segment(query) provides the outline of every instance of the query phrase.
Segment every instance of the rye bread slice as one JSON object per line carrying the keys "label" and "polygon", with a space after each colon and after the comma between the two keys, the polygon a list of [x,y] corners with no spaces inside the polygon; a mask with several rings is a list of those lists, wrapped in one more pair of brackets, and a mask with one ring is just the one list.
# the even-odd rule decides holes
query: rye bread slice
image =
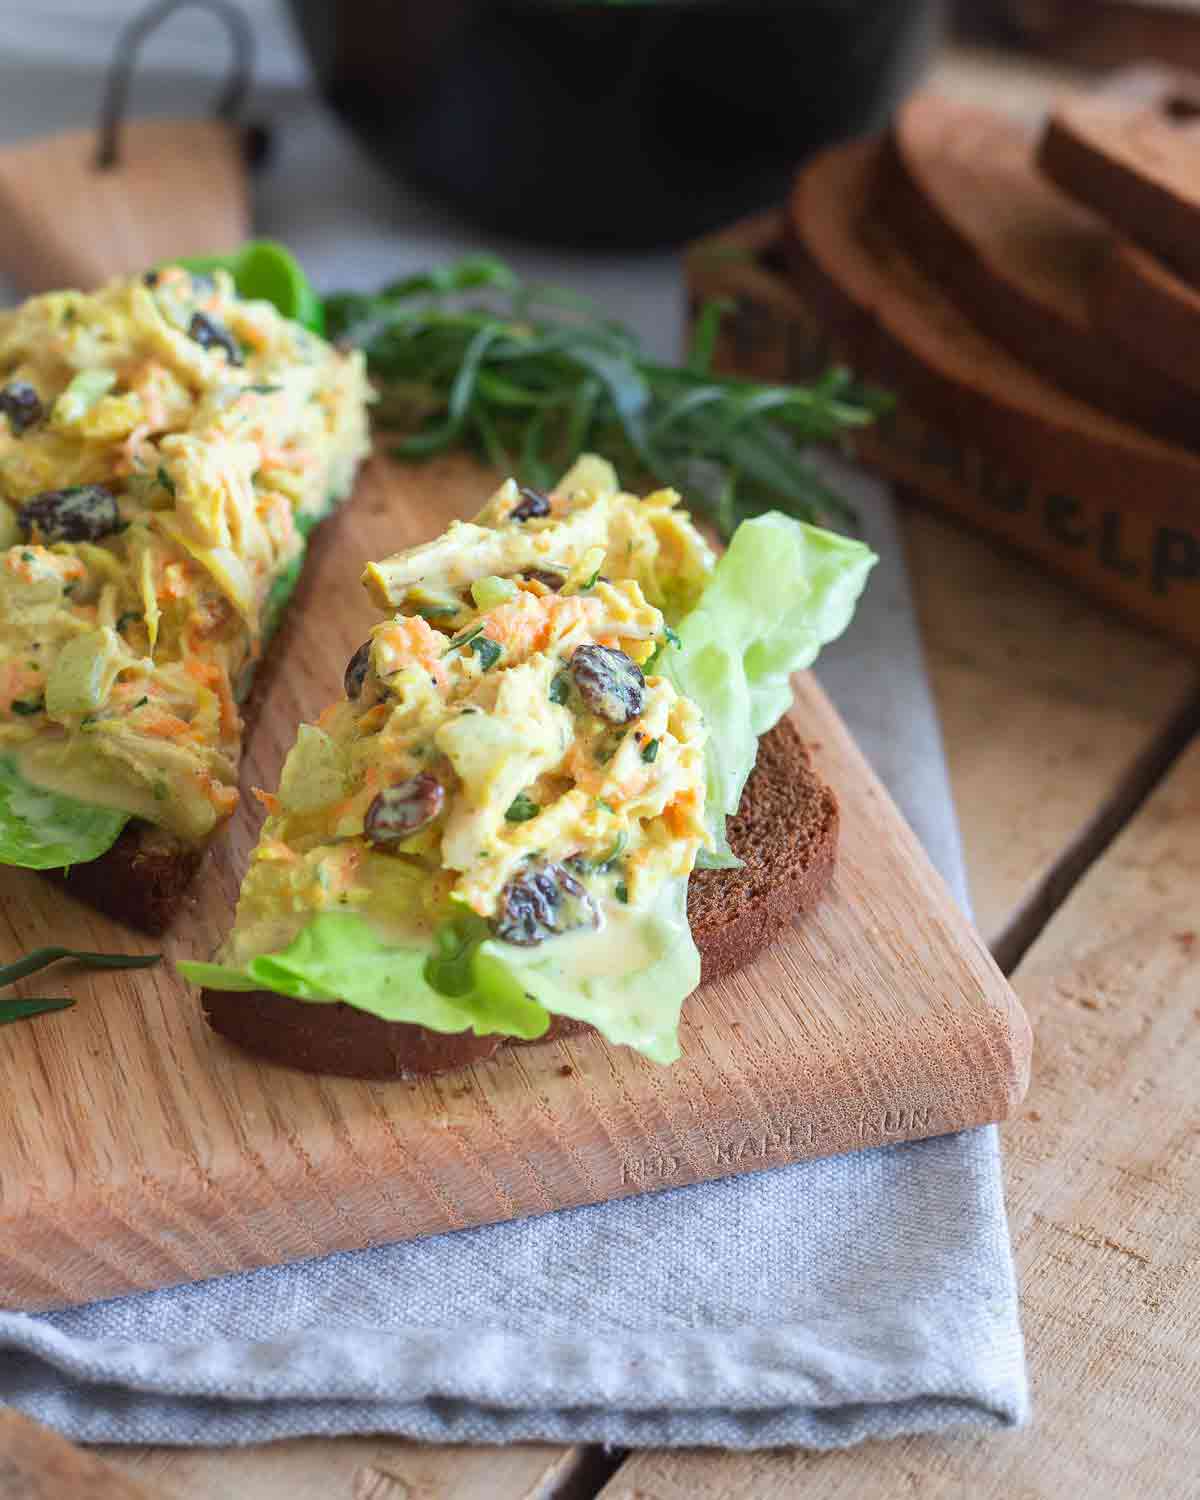
{"label": "rye bread slice", "polygon": [[[837,797],[813,770],[809,753],[794,725],[786,718],[760,740],[757,761],[728,832],[731,845],[744,863],[741,869],[695,871],[689,884],[688,916],[702,960],[702,981],[717,979],[745,965],[799,914],[815,905],[831,880],[836,858],[839,816]],[[269,992],[205,991],[201,997],[208,1023],[227,1039],[268,1060],[307,1071],[363,1078],[396,1078],[443,1073],[489,1058],[503,1045],[535,1045],[498,1036],[438,1033],[412,1023],[388,1022],[340,1002],[317,1004],[294,1000]],[[589,1029],[584,1023],[557,1016],[540,1043]]]}

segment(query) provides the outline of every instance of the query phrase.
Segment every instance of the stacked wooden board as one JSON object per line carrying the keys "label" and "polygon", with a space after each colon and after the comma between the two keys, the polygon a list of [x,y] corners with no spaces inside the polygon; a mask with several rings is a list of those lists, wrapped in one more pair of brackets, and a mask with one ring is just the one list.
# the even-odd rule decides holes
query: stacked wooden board
{"label": "stacked wooden board", "polygon": [[[1066,101],[1040,137],[981,109],[920,95],[902,108],[884,138],[835,147],[803,168],[785,211],[736,226],[695,247],[688,260],[693,300],[732,293],[739,311],[727,324],[718,360],[774,378],[804,378],[836,358],[897,395],[894,412],[861,440],[861,453],[890,477],[1067,574],[1110,603],[1194,647],[1200,645],[1200,268],[1184,249],[1191,213],[1200,228],[1200,131],[1183,101],[1200,97],[1200,85],[1163,71],[1138,69],[1100,97]],[[1136,175],[1141,158],[1149,184],[1129,209],[1119,184]],[[1159,227],[1137,244],[1128,239],[1157,201]]]}

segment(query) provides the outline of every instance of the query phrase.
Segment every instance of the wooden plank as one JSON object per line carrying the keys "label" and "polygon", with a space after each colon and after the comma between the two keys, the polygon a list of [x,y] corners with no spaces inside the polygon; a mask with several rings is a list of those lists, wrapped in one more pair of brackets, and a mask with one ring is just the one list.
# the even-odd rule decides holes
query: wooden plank
{"label": "wooden plank", "polygon": [[148,1487],[93,1455],[80,1450],[55,1433],[15,1411],[0,1409],[0,1500],[88,1500],[170,1500],[161,1489]]}
{"label": "wooden plank", "polygon": [[519,1445],[506,1448],[453,1446],[427,1447],[389,1438],[358,1438],[295,1440],[240,1449],[103,1449],[106,1459],[125,1475],[161,1486],[170,1500],[353,1500],[518,1500],[555,1500],[579,1479],[587,1461],[583,1450],[541,1445]]}
{"label": "wooden plank", "polygon": [[1005,1129],[1008,1199],[1020,1275],[1035,1406],[1033,1425],[1003,1437],[916,1438],[824,1455],[794,1450],[745,1456],[657,1452],[632,1458],[601,1493],[606,1500],[769,1500],[803,1493],[807,1500],[888,1500],[898,1494],[981,1500],[1061,1500],[1062,1495],[1104,1495],[1107,1500],[1165,1500],[1196,1495],[1200,1426],[1200,1233],[1200,1099],[1195,1086],[1195,1057],[1200,1015],[1200,743],[1198,739],[1052,920],[1022,963],[1016,982],[1037,1030],[1035,1080],[1021,1117]]}
{"label": "wooden plank", "polygon": [[[78,1009],[0,1031],[0,1304],[26,1308],[78,1301],[345,1248],[535,1213],[1004,1117],[1026,1084],[1028,1031],[1007,987],[816,685],[799,679],[797,715],[843,805],[842,843],[834,885],[825,902],[748,968],[697,993],[684,1023],[684,1061],[667,1071],[590,1036],[504,1054],[461,1074],[399,1087],[311,1077],[257,1062],[209,1033],[192,995],[169,967],[75,979]],[[356,582],[363,560],[430,533],[479,501],[483,476],[464,462],[407,472],[379,461],[319,543],[252,735],[243,785],[271,785],[298,719],[312,717],[337,692],[345,662],[375,617]],[[36,877],[7,872],[2,943],[11,954],[45,941],[112,951],[130,937]],[[228,839],[217,847],[167,948],[171,953],[208,954],[227,926],[254,825],[249,797]]]}
{"label": "wooden plank", "polygon": [[89,287],[177,256],[210,252],[242,243],[249,235],[249,189],[240,131],[216,120],[161,120],[130,123],[121,128],[119,162],[105,170],[95,166],[96,134],[91,129],[5,146],[0,152],[0,210],[6,231],[0,241],[0,267],[27,293],[72,286]]}
{"label": "wooden plank", "polygon": [[1191,714],[1200,685],[1200,668],[1178,647],[1129,626],[1009,552],[989,545],[932,514],[908,508],[903,517],[907,551],[935,701],[940,716],[977,925],[1002,960],[1016,953],[1057,892],[1149,781]]}

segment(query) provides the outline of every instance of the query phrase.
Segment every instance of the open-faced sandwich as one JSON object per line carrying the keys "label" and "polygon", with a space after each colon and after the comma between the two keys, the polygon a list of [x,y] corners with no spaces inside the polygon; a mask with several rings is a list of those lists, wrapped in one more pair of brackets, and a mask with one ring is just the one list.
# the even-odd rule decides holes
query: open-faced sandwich
{"label": "open-faced sandwich", "polygon": [[366,1077],[443,1071],[488,1055],[504,1042],[531,1042],[587,1025],[663,1064],[677,1057],[680,1005],[699,982],[744,963],[820,891],[834,863],[837,802],[811,770],[801,739],[784,716],[793,703],[789,676],[846,626],[874,558],[862,544],[772,513],[742,524],[719,561],[669,489],[640,498],[621,492],[610,464],[585,456],[547,496],[506,481],[472,523],[454,522],[440,538],[369,565],[363,583],[387,615],[347,663],[343,697],[302,730],[287,759],[242,889],[234,927],[215,962],[184,963],[217,1030],[254,1051],[300,1067]]}
{"label": "open-faced sandwich", "polygon": [[69,872],[69,889],[127,922],[157,931],[169,920],[205,846],[236,805],[242,729],[238,707],[267,638],[298,576],[308,532],[350,488],[367,444],[367,386],[361,355],[343,354],[263,300],[242,299],[224,269],[201,274],[176,266],[111,283],[95,293],[52,292],[0,315],[0,863]]}

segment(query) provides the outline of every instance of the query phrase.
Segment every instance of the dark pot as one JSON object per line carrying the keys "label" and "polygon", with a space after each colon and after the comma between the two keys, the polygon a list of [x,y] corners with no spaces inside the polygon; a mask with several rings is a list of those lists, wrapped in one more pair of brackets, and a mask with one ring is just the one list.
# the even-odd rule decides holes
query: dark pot
{"label": "dark pot", "polygon": [[482,226],[528,239],[570,245],[638,247],[675,243],[779,198],[798,161],[817,146],[871,127],[888,108],[932,30],[933,1],[915,0],[650,0],[646,3],[571,3],[530,0],[290,0],[322,91],[335,110],[388,167]]}

